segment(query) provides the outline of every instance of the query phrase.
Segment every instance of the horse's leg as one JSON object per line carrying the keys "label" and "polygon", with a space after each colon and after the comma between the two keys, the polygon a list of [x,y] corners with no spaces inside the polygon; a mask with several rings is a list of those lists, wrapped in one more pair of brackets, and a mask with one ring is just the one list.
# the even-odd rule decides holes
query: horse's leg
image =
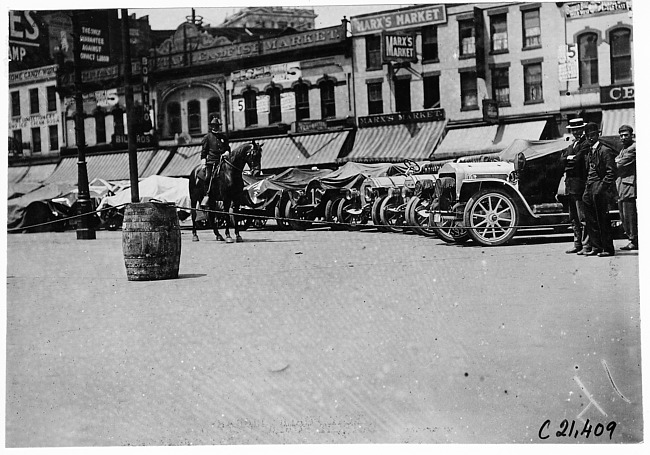
{"label": "horse's leg", "polygon": [[230,212],[231,202],[227,197],[224,197],[224,211],[226,215],[226,226],[225,230],[226,242],[229,243],[233,243],[233,241],[230,235],[230,232],[231,220],[229,212]]}
{"label": "horse's leg", "polygon": [[224,241],[224,238],[220,234],[218,230],[218,223],[216,219],[216,215],[213,210],[216,210],[216,201],[211,196],[208,201],[209,208],[210,210],[208,214],[208,218],[210,225],[214,231],[216,241]]}
{"label": "horse's leg", "polygon": [[191,199],[191,209],[192,231],[192,241],[199,241],[199,238],[197,234],[196,223],[196,215],[197,217],[196,206],[198,202],[198,201],[194,199]]}
{"label": "horse's leg", "polygon": [[232,212],[233,214],[231,219],[234,224],[235,238],[237,243],[243,242],[243,240],[239,233],[239,230],[238,215],[240,207],[238,202],[233,202],[232,207]]}

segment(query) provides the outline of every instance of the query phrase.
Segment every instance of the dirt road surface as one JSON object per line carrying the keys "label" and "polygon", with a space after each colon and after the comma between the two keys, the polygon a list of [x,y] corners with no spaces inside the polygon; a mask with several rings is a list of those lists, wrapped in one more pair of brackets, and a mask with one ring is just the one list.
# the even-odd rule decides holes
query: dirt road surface
{"label": "dirt road surface", "polygon": [[243,232],[245,243],[228,245],[216,242],[207,230],[196,244],[184,229],[179,279],[163,281],[127,282],[120,232],[98,232],[96,240],[77,240],[74,232],[8,235],[7,260],[6,447],[326,443],[636,443],[643,439],[638,253],[623,253],[611,258],[589,258],[563,254],[571,239],[518,239],[510,246],[491,248],[452,245],[416,235],[318,230],[304,232],[263,230]]}

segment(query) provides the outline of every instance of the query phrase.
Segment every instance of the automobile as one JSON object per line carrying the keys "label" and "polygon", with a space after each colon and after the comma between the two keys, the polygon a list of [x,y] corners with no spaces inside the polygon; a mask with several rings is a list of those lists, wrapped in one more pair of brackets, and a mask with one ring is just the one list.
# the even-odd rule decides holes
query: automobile
{"label": "automobile", "polygon": [[[487,155],[477,159],[446,163],[440,168],[430,209],[429,225],[440,238],[447,242],[463,243],[470,239],[484,246],[506,245],[520,229],[544,228],[559,232],[569,232],[569,214],[566,199],[558,192],[564,171],[560,161],[560,154],[569,145],[564,139],[532,141],[518,139],[497,155]],[[610,213],[615,220],[618,214],[614,198],[610,206]]]}

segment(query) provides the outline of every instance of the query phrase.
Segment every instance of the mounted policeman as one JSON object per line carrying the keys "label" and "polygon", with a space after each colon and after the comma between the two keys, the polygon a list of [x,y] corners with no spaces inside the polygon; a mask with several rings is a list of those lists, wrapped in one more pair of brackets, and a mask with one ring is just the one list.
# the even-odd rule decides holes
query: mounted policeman
{"label": "mounted policeman", "polygon": [[215,163],[218,165],[222,157],[229,158],[230,146],[227,136],[221,131],[222,127],[221,121],[215,116],[210,122],[209,127],[209,131],[204,137],[202,141],[201,156],[201,166],[209,180],[208,189],[206,194],[210,194],[210,186],[211,188],[214,173]]}

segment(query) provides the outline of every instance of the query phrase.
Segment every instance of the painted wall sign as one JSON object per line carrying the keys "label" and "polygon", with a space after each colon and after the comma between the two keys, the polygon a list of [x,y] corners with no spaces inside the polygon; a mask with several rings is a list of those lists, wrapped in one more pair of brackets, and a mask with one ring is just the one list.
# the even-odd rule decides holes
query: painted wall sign
{"label": "painted wall sign", "polygon": [[37,115],[20,117],[19,119],[12,119],[9,123],[9,130],[15,130],[23,128],[30,128],[44,126],[55,125],[60,123],[60,119],[59,115],[55,112],[44,115]]}
{"label": "painted wall sign", "polygon": [[383,34],[383,58],[384,62],[416,62],[417,58],[415,44],[415,33],[406,34],[393,32]]}
{"label": "painted wall sign", "polygon": [[633,84],[621,84],[623,85],[618,85],[603,87],[600,88],[600,98],[601,104],[606,104],[626,102],[632,102],[635,98],[635,89]]}
{"label": "painted wall sign", "polygon": [[444,109],[433,109],[424,111],[406,112],[390,114],[381,114],[363,117],[359,117],[359,127],[379,126],[386,125],[409,123],[439,121],[445,119],[445,113]]}
{"label": "painted wall sign", "polygon": [[45,67],[9,73],[9,86],[24,83],[30,83],[42,81],[52,80],[56,79],[57,65],[51,65]]}
{"label": "painted wall sign", "polygon": [[295,129],[294,127],[296,133],[300,133],[318,131],[324,131],[328,130],[327,123],[325,120],[313,120],[309,121],[299,121],[295,122]]}
{"label": "painted wall sign", "polygon": [[302,75],[299,61],[298,62],[287,63],[272,65],[268,65],[231,72],[231,80],[235,83],[269,78],[273,81],[278,83],[285,82],[291,82],[299,79]]}
{"label": "painted wall sign", "polygon": [[619,0],[617,1],[587,1],[565,4],[565,13],[567,18],[572,19],[599,14],[609,14],[623,11],[632,10],[632,1]]}
{"label": "painted wall sign", "polygon": [[447,22],[446,9],[445,5],[431,5],[412,9],[404,9],[372,15],[355,16],[350,18],[351,32],[353,36],[381,32],[417,27],[427,25],[432,25],[443,24]]}

